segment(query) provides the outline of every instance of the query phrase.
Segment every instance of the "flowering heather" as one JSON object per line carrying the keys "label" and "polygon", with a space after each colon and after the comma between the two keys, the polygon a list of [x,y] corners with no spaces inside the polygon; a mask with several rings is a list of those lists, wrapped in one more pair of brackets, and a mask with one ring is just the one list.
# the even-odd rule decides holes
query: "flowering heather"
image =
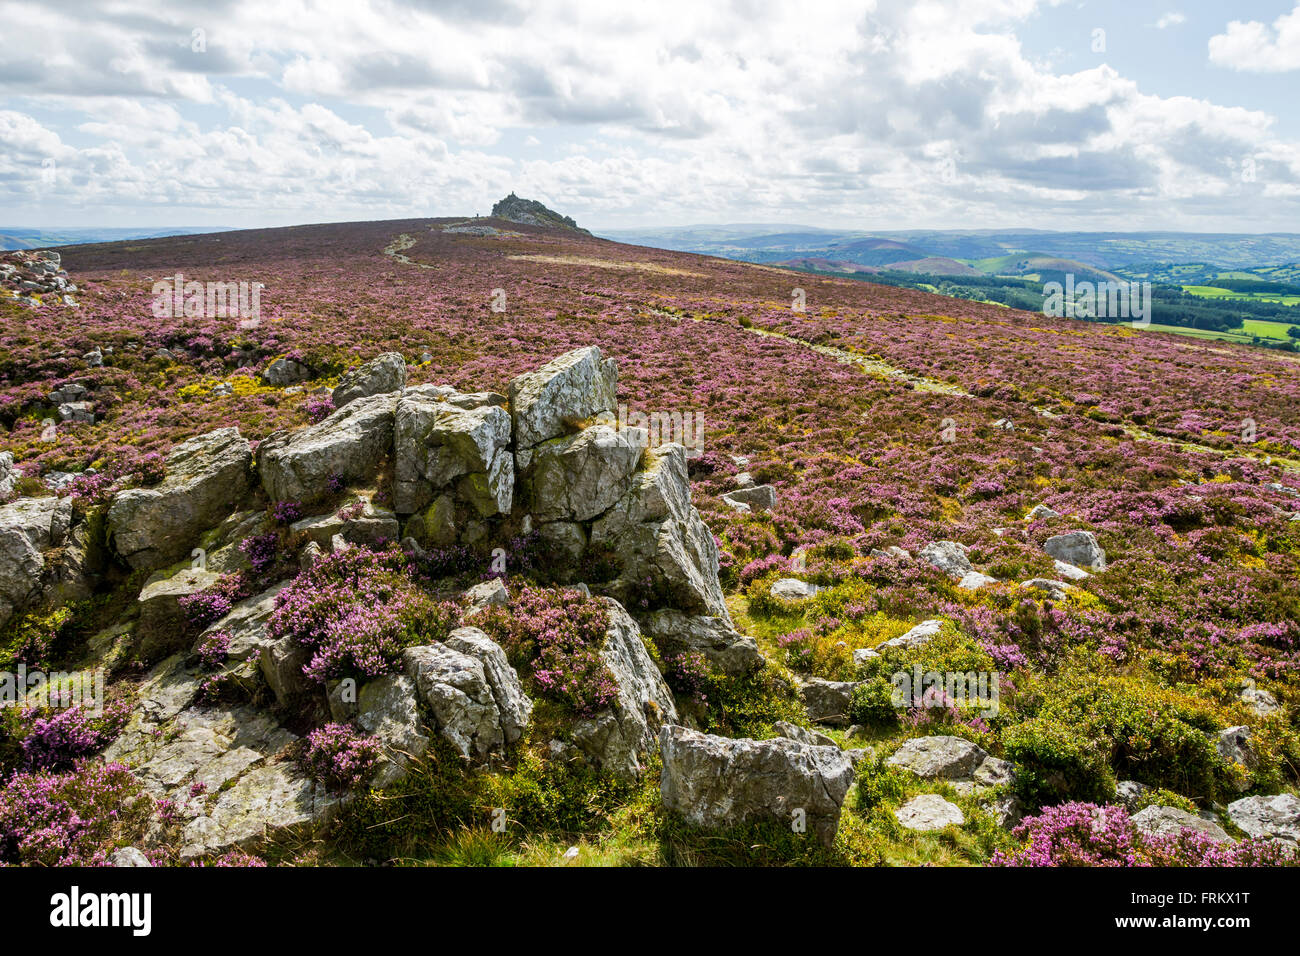
{"label": "flowering heather", "polygon": [[274,504],[272,518],[278,523],[288,525],[300,520],[304,515],[301,504],[293,501],[279,501]]}
{"label": "flowering heather", "polygon": [[490,607],[475,622],[505,649],[512,664],[532,682],[537,694],[567,705],[583,717],[591,716],[610,705],[619,690],[601,656],[608,625],[608,612],[600,602],[571,589],[523,587],[508,607]]}
{"label": "flowering heather", "polygon": [[1139,831],[1124,808],[1086,803],[1067,803],[1048,808],[1023,822],[1013,832],[1027,842],[1023,849],[995,852],[989,865],[1046,867],[1067,866],[1128,867],[1173,866],[1219,867],[1300,865],[1296,849],[1252,839],[1234,843],[1217,843],[1205,834],[1186,828],[1177,835],[1151,835]]}
{"label": "flowering heather", "polygon": [[380,754],[377,738],[365,734],[348,724],[331,723],[309,733],[302,763],[309,774],[336,789],[345,791],[364,785],[373,773]]}
{"label": "flowering heather", "polygon": [[[239,547],[249,560],[254,574],[259,575],[266,573],[275,563],[279,555],[280,540],[276,534],[269,533],[250,537],[241,542]],[[283,520],[277,508],[276,520]]]}
{"label": "flowering heather", "polygon": [[194,629],[201,629],[229,613],[235,603],[247,597],[247,584],[240,573],[224,574],[212,587],[179,598],[178,603],[187,620]]}
{"label": "flowering heather", "polygon": [[403,647],[440,640],[454,627],[460,610],[451,602],[436,602],[415,585],[400,550],[379,552],[357,547],[328,555],[307,571],[302,572],[276,598],[276,608],[268,622],[268,633],[275,639],[290,635],[312,653],[303,673],[317,682],[346,677],[372,678],[398,669]]}
{"label": "flowering heather", "polygon": [[103,866],[117,842],[127,843],[146,825],[153,804],[139,793],[139,784],[123,765],[115,763],[99,766],[85,761],[69,772],[27,772],[16,774],[0,790],[0,862],[47,866]]}
{"label": "flowering heather", "polygon": [[226,631],[216,631],[204,638],[196,648],[201,664],[207,669],[216,669],[225,663],[232,637]]}
{"label": "flowering heather", "polygon": [[93,715],[79,705],[60,710],[47,717],[39,716],[35,710],[25,711],[24,718],[30,727],[21,744],[25,767],[32,770],[64,769],[71,766],[79,759],[98,752],[115,739],[130,715],[130,702],[126,699],[121,699],[108,706],[100,716]]}

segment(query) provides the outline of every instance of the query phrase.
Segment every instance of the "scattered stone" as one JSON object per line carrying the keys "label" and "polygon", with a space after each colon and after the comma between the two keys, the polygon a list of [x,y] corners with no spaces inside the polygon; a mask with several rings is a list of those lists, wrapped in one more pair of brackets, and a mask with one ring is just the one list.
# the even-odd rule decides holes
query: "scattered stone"
{"label": "scattered stone", "polygon": [[1091,576],[1087,571],[1066,562],[1059,560],[1055,560],[1054,565],[1055,571],[1063,577],[1074,581],[1083,580]]}
{"label": "scattered stone", "polygon": [[1138,830],[1149,835],[1162,836],[1177,836],[1183,829],[1191,829],[1208,837],[1216,842],[1229,842],[1232,838],[1218,824],[1199,816],[1177,808],[1165,806],[1150,806],[1132,815],[1132,820]]}
{"label": "scattered stone", "polygon": [[941,632],[944,622],[939,619],[927,619],[903,634],[882,643],[879,648],[903,648],[907,649],[922,646]]}
{"label": "scattered stone", "polygon": [[773,583],[770,589],[770,594],[781,599],[794,601],[801,600],[811,597],[820,591],[820,586],[794,578],[782,578]]}
{"label": "scattered stone", "polygon": [[109,856],[109,864],[114,867],[148,867],[152,866],[145,854],[134,846],[128,846],[117,849]]}
{"label": "scattered stone", "polygon": [[1300,845],[1300,799],[1294,794],[1288,793],[1270,796],[1257,795],[1240,799],[1230,804],[1227,809],[1228,816],[1233,824],[1252,837],[1278,841],[1293,845]]}
{"label": "scattered stone", "polygon": [[830,681],[818,678],[812,678],[801,687],[801,695],[810,721],[833,726],[847,726],[850,701],[857,684],[852,682]]}
{"label": "scattered stone", "polygon": [[931,542],[921,549],[919,557],[954,580],[961,580],[969,572],[973,570],[964,547],[957,542],[947,541]]}
{"label": "scattered stone", "polygon": [[1116,783],[1116,797],[1119,803],[1131,811],[1135,810],[1147,789],[1146,786],[1136,781],[1127,780]]}
{"label": "scattered stone", "polygon": [[949,826],[962,826],[965,822],[964,815],[958,806],[935,794],[922,794],[913,798],[893,812],[901,827],[918,832],[927,832],[944,829]]}
{"label": "scattered stone", "polygon": [[987,585],[997,583],[997,579],[977,571],[972,570],[966,573],[957,584],[958,588],[965,590],[977,590]]}
{"label": "scattered stone", "polygon": [[1257,687],[1252,682],[1243,688],[1239,698],[1256,714],[1260,716],[1267,716],[1277,712],[1282,709],[1276,698],[1271,692]]}
{"label": "scattered stone", "polygon": [[1058,602],[1066,599],[1072,586],[1062,581],[1044,578],[1035,578],[1024,582],[1021,586],[1025,588],[1042,592],[1050,599]]}
{"label": "scattered stone", "polygon": [[699,733],[680,726],[665,726],[658,737],[663,758],[661,796],[664,806],[695,826],[714,829],[767,820],[788,826],[802,818],[808,829],[827,848],[834,842],[842,804],[854,777],[851,760],[838,748],[808,745],[785,738],[760,741],[727,738]]}
{"label": "scattered stone", "polygon": [[[1249,771],[1258,765],[1258,757],[1251,740],[1251,732],[1249,727],[1243,725],[1231,727],[1209,735],[1219,755],[1227,762],[1238,765]],[[1249,783],[1243,782],[1240,786],[1244,789],[1249,789]]]}
{"label": "scattered stone", "polygon": [[[283,388],[311,378],[311,370],[304,365],[286,358],[278,358],[265,368],[259,376],[266,385],[278,388]],[[170,358],[170,352],[167,357]]]}
{"label": "scattered stone", "polygon": [[739,488],[722,496],[723,501],[731,505],[743,505],[752,511],[763,512],[771,510],[776,504],[776,492],[773,485],[760,485]]}
{"label": "scattered stone", "polygon": [[1092,532],[1081,530],[1076,530],[1048,538],[1043,545],[1045,552],[1058,560],[1079,568],[1086,568],[1097,571],[1106,569],[1106,556]]}
{"label": "scattered stone", "polygon": [[1038,504],[1027,515],[1026,520],[1033,521],[1058,517],[1061,515],[1051,508],[1042,504]]}
{"label": "scattered stone", "polygon": [[906,770],[923,779],[948,779],[957,780],[973,777],[974,771],[990,757],[983,749],[965,739],[952,736],[929,736],[910,739],[897,751],[886,760],[886,765]]}

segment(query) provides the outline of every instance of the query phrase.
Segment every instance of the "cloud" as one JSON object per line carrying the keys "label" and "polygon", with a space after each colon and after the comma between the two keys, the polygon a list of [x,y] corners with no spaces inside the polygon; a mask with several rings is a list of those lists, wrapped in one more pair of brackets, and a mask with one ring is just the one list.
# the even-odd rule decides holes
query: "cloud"
{"label": "cloud", "polygon": [[[121,0],[110,6],[75,0],[54,8],[28,0],[0,0],[0,19],[31,42],[0,45],[0,201],[40,223],[56,216],[166,215],[174,221],[261,224],[481,211],[507,191],[535,195],[585,223],[610,226],[726,219],[889,226],[1185,227],[1295,221],[1296,144],[1278,135],[1270,115],[1195,98],[1152,96],[1111,65],[1060,73],[1024,52],[1018,33],[1029,20],[1053,12],[1035,0],[858,0],[802,6],[758,0],[721,5],[685,0],[630,6],[583,0],[550,3],[374,0],[347,3],[177,0],[164,10],[145,0]],[[1244,183],[1237,170],[1248,157],[1259,171],[1255,184]],[[42,158],[56,159],[60,175],[52,184]],[[1168,201],[1183,196],[1202,200],[1181,210]],[[1283,45],[1283,17],[1271,42]]]}
{"label": "cloud", "polygon": [[1163,30],[1173,26],[1177,26],[1183,24],[1186,19],[1185,15],[1177,11],[1171,11],[1164,14],[1156,21],[1155,25],[1156,29]]}
{"label": "cloud", "polygon": [[1300,2],[1291,12],[1280,15],[1271,26],[1257,21],[1232,21],[1227,26],[1226,31],[1209,39],[1209,56],[1212,63],[1240,71],[1257,72],[1283,72],[1300,69]]}

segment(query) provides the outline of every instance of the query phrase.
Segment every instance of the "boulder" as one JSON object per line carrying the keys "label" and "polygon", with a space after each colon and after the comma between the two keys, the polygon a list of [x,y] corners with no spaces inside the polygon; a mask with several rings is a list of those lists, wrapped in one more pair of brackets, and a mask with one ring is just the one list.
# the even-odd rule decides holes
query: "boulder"
{"label": "boulder", "polygon": [[673,696],[647,651],[637,624],[620,604],[608,598],[597,598],[605,605],[609,625],[600,655],[619,689],[611,707],[575,724],[572,731],[572,741],[593,764],[621,780],[633,780],[641,775],[643,755],[652,752],[660,724],[676,722],[678,716]]}
{"label": "boulder", "polygon": [[13,616],[26,609],[42,596],[53,563],[47,552],[62,545],[67,538],[72,515],[71,499],[47,498],[23,498],[0,507],[0,627]]}
{"label": "boulder", "polygon": [[1209,735],[1219,755],[1227,762],[1242,766],[1247,770],[1252,770],[1258,764],[1258,758],[1252,743],[1250,727],[1244,726],[1234,726]]}
{"label": "boulder", "polygon": [[852,694],[857,685],[853,682],[830,681],[818,678],[812,678],[801,686],[801,694],[809,720],[813,722],[834,726],[848,726],[848,718]]}
{"label": "boulder", "polygon": [[407,648],[403,653],[405,672],[415,683],[420,697],[432,716],[437,729],[453,746],[461,756],[482,758],[503,745],[505,739],[502,717],[482,662],[477,658],[442,644]]}
{"label": "boulder", "polygon": [[929,736],[910,739],[885,761],[888,766],[906,770],[923,779],[943,779],[956,780],[972,778],[976,768],[981,766],[989,756],[983,749],[965,739],[952,736]]}
{"label": "boulder", "polygon": [[1040,504],[1034,507],[1027,515],[1026,520],[1032,521],[1060,517],[1059,513],[1046,505]]}
{"label": "boulder", "polygon": [[256,769],[240,778],[233,786],[217,795],[210,810],[190,822],[183,831],[182,859],[191,859],[237,847],[249,847],[280,831],[327,820],[338,806],[338,798],[328,793],[324,786],[308,777],[290,763],[280,763]]}
{"label": "boulder", "polygon": [[1062,581],[1044,578],[1033,578],[1022,583],[1022,587],[1040,592],[1049,599],[1059,602],[1065,600],[1072,586]]}
{"label": "boulder", "polygon": [[1081,530],[1075,530],[1048,538],[1044,543],[1043,547],[1046,553],[1056,559],[1078,568],[1085,568],[1093,570],[1104,570],[1106,566],[1106,556],[1092,532]]}
{"label": "boulder", "polygon": [[399,391],[405,386],[407,370],[403,356],[395,351],[383,354],[344,374],[332,394],[335,409],[342,408],[357,399]]}
{"label": "boulder", "polygon": [[732,676],[742,676],[764,667],[765,661],[755,640],[736,631],[729,621],[704,615],[690,616],[674,609],[663,609],[644,616],[641,623],[643,629],[653,640],[665,659],[681,654],[696,653],[701,654],[715,672]]}
{"label": "boulder", "polygon": [[783,578],[774,582],[769,591],[771,596],[790,601],[799,601],[813,596],[821,589],[817,585],[794,578]]}
{"label": "boulder", "polygon": [[1253,838],[1278,841],[1292,845],[1300,845],[1300,797],[1288,793],[1269,796],[1258,795],[1239,799],[1228,805],[1227,814],[1232,823]]}
{"label": "boulder", "polygon": [[410,677],[400,674],[389,674],[364,684],[357,693],[356,720],[359,726],[378,740],[381,748],[381,759],[372,782],[373,786],[380,789],[393,785],[405,776],[411,760],[420,758],[428,750],[429,740],[424,731],[418,707],[416,682]]}
{"label": "boulder", "polygon": [[179,600],[210,588],[220,581],[220,576],[214,572],[190,568],[186,568],[170,575],[160,572],[150,577],[138,597],[139,621],[136,631],[136,653],[143,660],[156,660],[185,647],[188,630],[186,617]]}
{"label": "boulder", "polygon": [[508,411],[494,404],[483,404],[466,408],[450,403],[438,388],[422,387],[408,391],[397,403],[395,425],[394,504],[398,513],[409,514],[422,509],[444,492],[472,506],[481,517],[510,513],[515,483],[515,462],[510,450],[511,420]]}
{"label": "boulder", "polygon": [[500,723],[505,743],[510,744],[519,740],[527,728],[533,707],[532,702],[525,693],[517,673],[509,663],[504,650],[482,631],[473,627],[460,627],[450,633],[444,643],[446,647],[476,659],[482,664],[484,674],[490,687],[500,715]]}
{"label": "boulder", "polygon": [[939,619],[927,619],[903,634],[882,643],[879,648],[915,648],[923,645],[940,633],[944,622]]}
{"label": "boulder", "polygon": [[949,826],[962,826],[965,822],[964,815],[959,807],[937,794],[922,794],[913,798],[895,810],[895,816],[901,826],[907,829],[919,832],[929,832],[943,829]]}
{"label": "boulder", "polygon": [[1256,714],[1260,716],[1267,716],[1282,710],[1281,706],[1274,695],[1269,691],[1256,687],[1252,682],[1243,687],[1239,699]]}
{"label": "boulder", "polygon": [[1083,580],[1091,576],[1089,572],[1066,562],[1059,560],[1054,560],[1054,568],[1057,574],[1064,578],[1074,581]]}
{"label": "boulder", "polygon": [[820,732],[793,724],[786,721],[776,721],[773,725],[773,731],[776,736],[793,740],[811,746],[826,746],[838,748],[839,746],[834,739]]}
{"label": "boulder", "polygon": [[529,513],[541,521],[585,521],[599,516],[627,493],[631,486],[645,446],[644,431],[637,429],[618,430],[606,425],[594,425],[574,435],[547,440],[520,457],[520,461],[528,460],[528,464],[521,476],[522,489]]}
{"label": "boulder", "polygon": [[1132,820],[1138,830],[1149,835],[1162,836],[1177,836],[1185,829],[1190,829],[1202,834],[1217,842],[1228,842],[1232,838],[1218,824],[1186,811],[1173,807],[1152,805],[1133,815]]}
{"label": "boulder", "polygon": [[659,739],[663,762],[660,791],[664,807],[696,826],[712,829],[769,821],[782,826],[804,825],[825,847],[832,846],[837,832],[841,808],[855,775],[849,758],[836,747],[807,745],[784,737],[768,740],[734,739],[704,734],[676,725],[663,727]]}
{"label": "boulder", "polygon": [[258,375],[266,385],[279,388],[294,385],[310,378],[311,372],[305,365],[286,358],[277,358]]}
{"label": "boulder", "polygon": [[687,613],[714,616],[729,622],[730,617],[718,578],[718,551],[715,539],[691,502],[685,450],[681,445],[670,443],[645,452],[643,470],[636,475],[629,492],[591,526],[590,543],[611,548],[621,563],[620,575],[609,590],[617,597],[630,598],[651,589],[671,597],[672,605]]}
{"label": "boulder", "polygon": [[11,452],[0,452],[0,502],[2,502],[12,494],[21,475],[14,468],[14,460]]}
{"label": "boulder", "polygon": [[263,487],[272,500],[310,503],[327,495],[331,478],[352,484],[369,479],[392,448],[394,413],[398,397],[394,394],[382,394],[353,401],[317,424],[300,430],[274,432],[258,446],[257,457]]}
{"label": "boulder", "polygon": [[490,606],[506,606],[509,602],[509,592],[505,583],[500,577],[478,583],[469,588],[463,596],[470,606],[472,612],[484,609]]}
{"label": "boulder", "polygon": [[776,492],[773,485],[754,485],[739,488],[722,496],[724,501],[732,505],[745,505],[750,510],[756,512],[770,511],[776,504]]}
{"label": "boulder", "polygon": [[536,371],[518,376],[509,386],[509,398],[514,425],[515,447],[522,450],[563,435],[573,424],[616,409],[617,363],[611,359],[604,359],[599,348],[590,345],[562,355]]}
{"label": "boulder", "polygon": [[965,590],[977,590],[989,584],[997,583],[997,579],[977,571],[972,570],[964,574],[958,583],[958,588]]}
{"label": "boulder", "polygon": [[940,541],[927,544],[919,552],[920,558],[951,578],[959,581],[968,573],[973,570],[964,548],[959,543],[951,541]]}
{"label": "boulder", "polygon": [[148,867],[152,866],[145,854],[133,845],[116,849],[109,857],[109,864],[114,867]]}
{"label": "boulder", "polygon": [[167,457],[165,478],[157,487],[129,489],[116,495],[108,509],[107,528],[112,547],[134,569],[155,570],[188,556],[204,530],[214,527],[248,501],[251,487],[250,468],[253,457],[251,447],[236,428],[224,428],[190,439],[173,448]]}

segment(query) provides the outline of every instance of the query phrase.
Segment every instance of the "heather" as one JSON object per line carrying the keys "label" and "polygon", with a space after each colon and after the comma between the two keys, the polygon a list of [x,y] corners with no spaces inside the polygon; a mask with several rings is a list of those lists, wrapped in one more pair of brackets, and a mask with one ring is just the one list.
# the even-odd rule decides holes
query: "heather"
{"label": "heather", "polygon": [[527,675],[539,695],[567,706],[580,716],[590,716],[609,705],[617,694],[617,688],[600,656],[609,622],[607,612],[599,602],[573,589],[524,587],[514,599],[508,609],[490,608],[477,623],[505,649],[512,665]]}
{"label": "heather", "polygon": [[371,678],[400,669],[400,654],[405,647],[442,639],[454,625],[457,614],[456,606],[435,600],[417,586],[400,550],[377,552],[364,548],[350,548],[324,557],[314,566],[298,575],[277,597],[275,610],[267,625],[272,638],[291,637],[311,655],[303,673],[316,682],[345,678]]}
{"label": "heather", "polygon": [[1202,833],[1185,827],[1178,835],[1155,835],[1139,831],[1124,808],[1086,803],[1067,803],[1049,808],[1017,827],[1015,833],[1027,841],[1022,849],[995,852],[989,865],[998,866],[1202,867],[1283,866],[1300,865],[1295,849],[1278,844],[1249,839],[1236,843],[1219,843]]}
{"label": "heather", "polygon": [[[1300,433],[1296,359],[1290,355],[1022,313],[923,293],[523,230],[503,239],[456,238],[414,221],[256,231],[233,236],[71,249],[64,258],[84,290],[75,325],[60,310],[0,305],[0,420],[29,490],[40,475],[95,468],[57,491],[92,514],[119,489],[162,481],[159,456],[183,438],[233,424],[252,440],[321,420],[333,409],[328,390],[346,368],[390,348],[407,356],[409,382],[505,392],[511,379],[569,349],[596,343],[619,362],[618,402],[640,410],[696,410],[706,419],[705,455],[690,461],[691,493],[720,549],[720,574],[736,625],[756,639],[769,664],[758,676],[719,678],[699,654],[653,655],[684,713],[709,733],[769,738],[778,719],[806,725],[800,681],[855,681],[845,726],[818,727],[844,747],[875,746],[883,757],[912,736],[956,735],[1014,763],[1018,777],[1004,788],[1043,823],[1012,838],[992,824],[988,804],[936,785],[967,813],[961,837],[903,833],[892,810],[922,788],[868,768],[844,809],[837,862],[975,862],[1071,854],[1069,839],[1087,860],[1278,862],[1265,848],[1161,847],[1110,815],[1096,846],[1080,834],[1079,800],[1115,811],[1119,782],[1133,780],[1197,810],[1295,788],[1300,749],[1294,720],[1300,634],[1300,486],[1294,470]],[[483,851],[472,838],[493,787],[509,788],[512,818],[527,819],[538,847],[582,833],[612,858],[688,862],[702,843],[652,808],[653,798],[609,789],[589,767],[558,771],[548,756],[554,712],[591,718],[616,696],[601,650],[608,618],[600,602],[554,584],[610,580],[610,557],[593,548],[570,568],[531,531],[502,538],[510,602],[469,619],[501,645],[546,719],[513,750],[509,783],[467,779],[462,757],[427,771],[426,810],[384,831],[391,806],[372,805],[367,849],[385,859],[410,829],[453,818],[472,836],[423,847],[454,861]],[[250,566],[181,602],[195,635],[268,586],[286,581],[266,632],[305,651],[304,672],[317,687],[400,672],[403,648],[443,640],[465,610],[446,598],[491,575],[489,549],[458,543],[415,549],[348,547],[300,571],[292,523],[308,513],[297,501],[279,501],[237,549]],[[144,276],[181,269],[199,279],[267,281],[261,327],[242,330],[229,320],[153,318]],[[897,708],[889,697],[891,674],[914,669],[1001,674],[1000,710],[987,717],[957,703]],[[318,780],[364,789],[371,747],[354,728],[317,712],[292,715]],[[1109,567],[1051,596],[1019,582],[1059,576],[1043,542],[1074,528],[1095,533]],[[8,627],[4,647],[27,661],[48,660],[69,643],[67,621],[42,611]],[[60,424],[56,443],[39,441],[48,391],[76,381],[91,388],[97,421]],[[931,540],[956,540],[996,583],[968,591],[915,555]],[[69,717],[29,746],[59,768],[101,746]],[[743,472],[777,489],[771,511],[739,512],[722,501]],[[1224,759],[1211,736],[1233,726],[1251,727],[1250,766]],[[258,374],[282,356],[307,365],[312,377],[298,387],[271,387]],[[880,651],[884,644],[933,618],[943,622],[938,636],[922,648]],[[195,651],[209,672],[228,665],[230,635],[217,629]],[[774,597],[771,585],[791,576],[821,587],[806,601]],[[1270,693],[1280,709],[1260,715],[1241,698],[1247,685]],[[636,614],[659,607],[659,595],[635,588],[625,603]],[[382,253],[401,233],[414,240],[404,253],[425,270]],[[789,310],[792,286],[808,290],[808,312]],[[93,344],[113,350],[90,369],[80,357]],[[490,312],[489,291],[508,289],[507,312]],[[604,267],[629,258],[662,271]],[[373,500],[383,503],[391,475],[379,474]],[[1244,441],[1241,424],[1249,416],[1259,435]],[[1060,514],[1027,520],[1040,503]],[[333,482],[334,508],[351,490]],[[256,660],[239,679],[256,684]],[[726,844],[753,848],[753,833]]]}
{"label": "heather", "polygon": [[69,772],[24,772],[13,775],[0,790],[0,863],[48,866],[104,866],[113,847],[127,843],[141,832],[152,811],[151,800],[139,794],[139,785],[128,769],[118,763],[99,766],[86,763]]}

